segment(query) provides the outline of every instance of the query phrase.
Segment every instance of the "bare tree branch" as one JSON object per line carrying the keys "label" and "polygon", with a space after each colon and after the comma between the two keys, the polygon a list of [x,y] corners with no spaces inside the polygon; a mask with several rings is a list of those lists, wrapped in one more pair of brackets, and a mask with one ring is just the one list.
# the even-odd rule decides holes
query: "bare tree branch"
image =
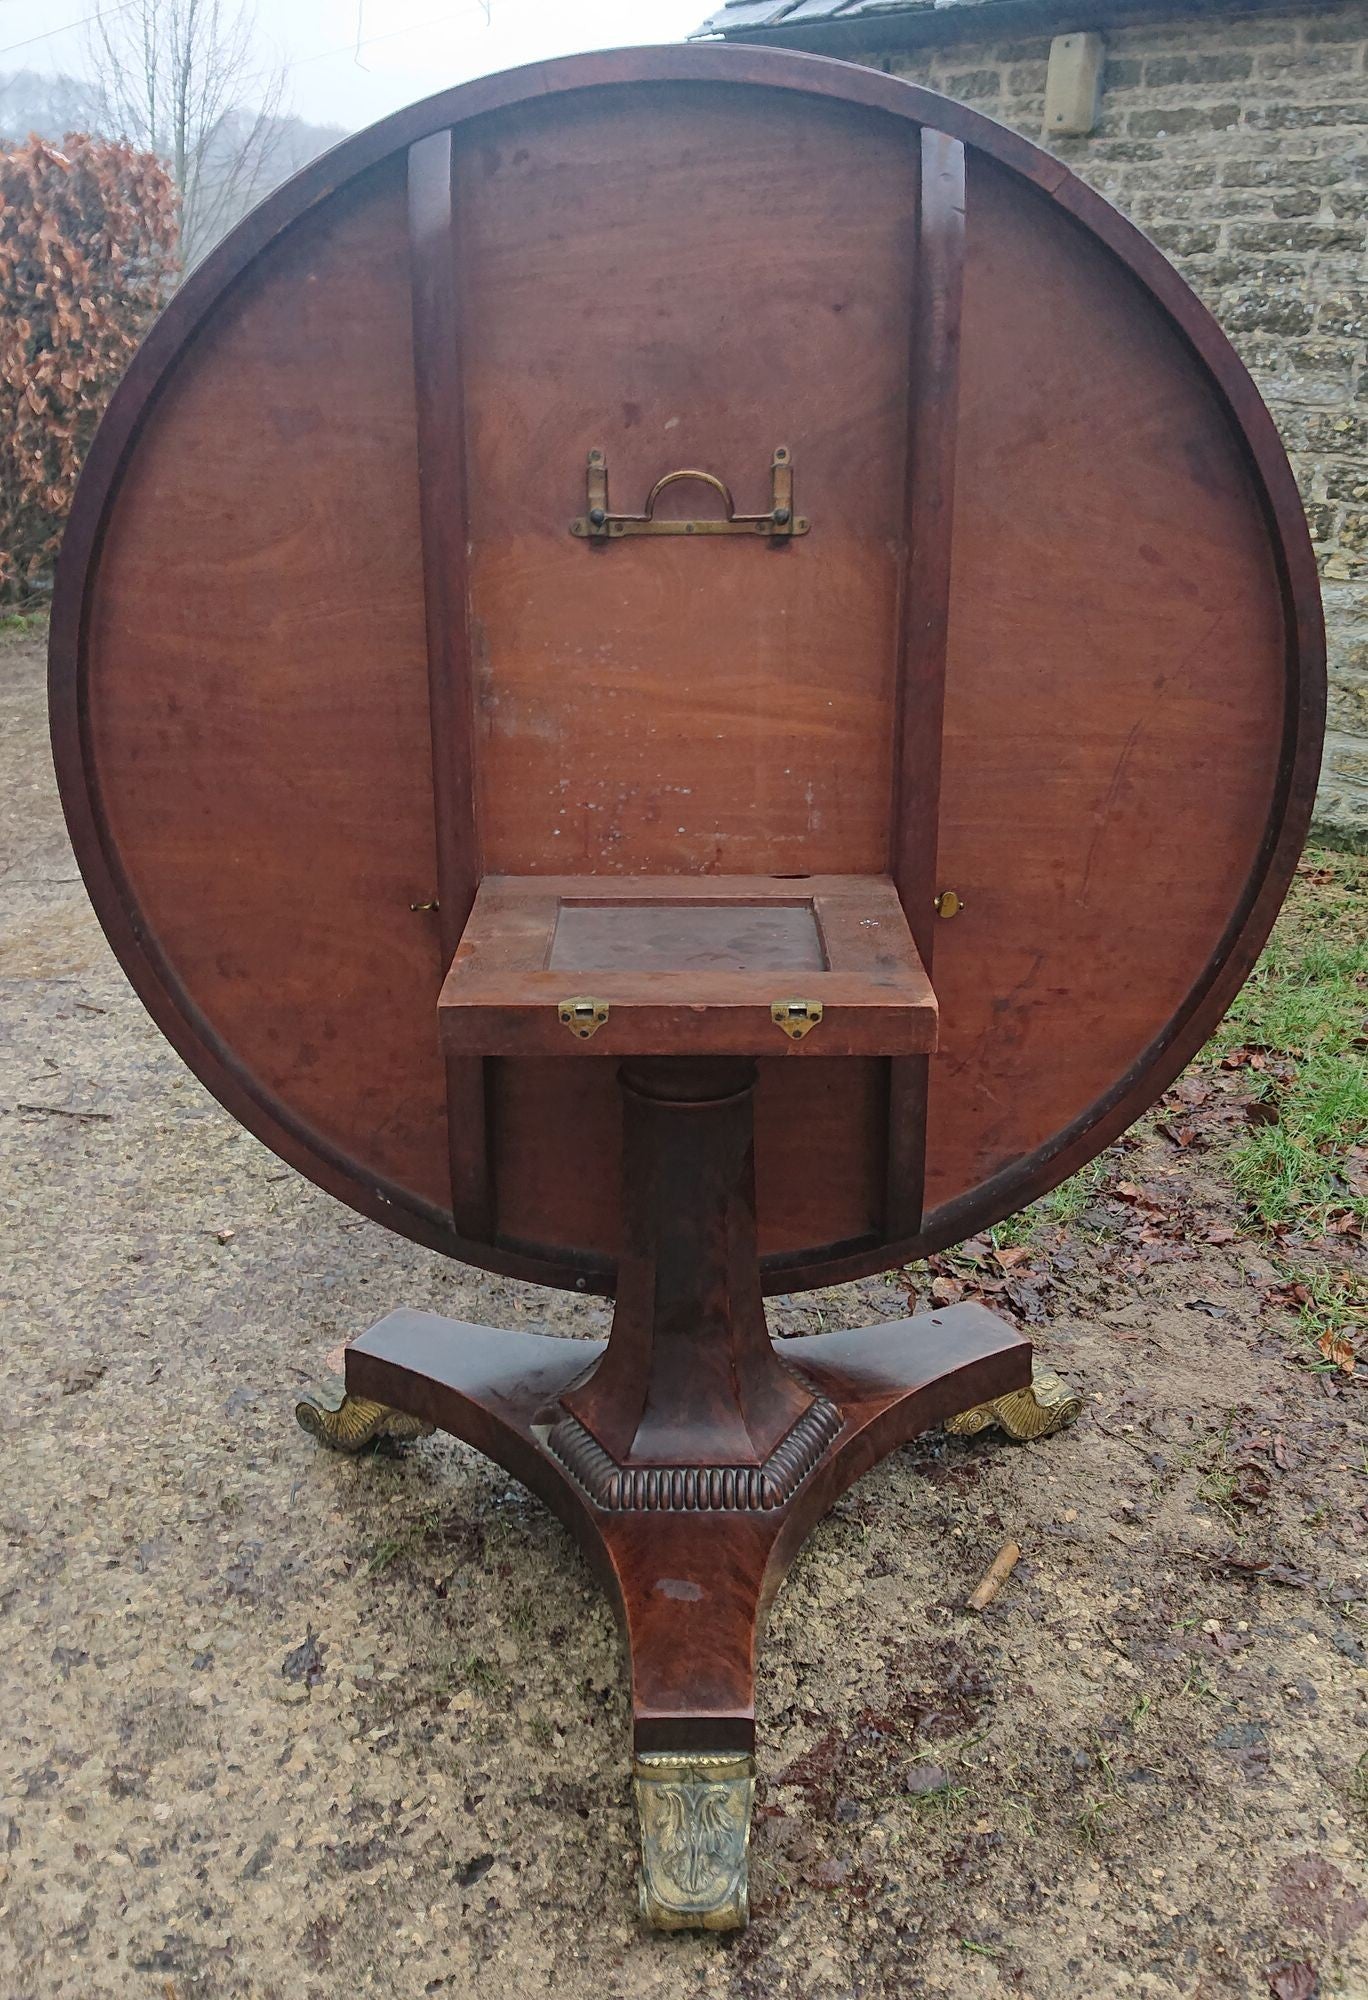
{"label": "bare tree branch", "polygon": [[103,0],[89,34],[91,64],[96,73],[99,114],[103,130],[165,160],[176,186],[183,268],[190,268],[272,180],[272,156],[279,142],[285,78],[281,65],[264,64],[257,58],[254,13],[238,0]]}

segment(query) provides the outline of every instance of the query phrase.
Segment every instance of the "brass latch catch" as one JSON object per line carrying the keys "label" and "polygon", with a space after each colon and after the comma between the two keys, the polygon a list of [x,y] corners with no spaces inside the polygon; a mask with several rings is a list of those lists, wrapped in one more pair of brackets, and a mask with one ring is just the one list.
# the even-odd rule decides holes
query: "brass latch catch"
{"label": "brass latch catch", "polygon": [[607,1020],[609,1015],[609,1005],[606,1001],[586,996],[576,996],[558,1003],[559,1021],[579,1039],[590,1039]]}
{"label": "brass latch catch", "polygon": [[[771,465],[771,510],[758,514],[737,513],[731,490],[717,475],[701,469],[684,468],[665,473],[650,489],[643,513],[614,513],[610,509],[606,460],[602,449],[590,450],[587,465],[587,512],[570,523],[571,534],[601,543],[626,536],[653,535],[763,535],[778,544],[808,533],[811,523],[793,512],[793,469],[789,448],[780,445],[774,452]],[[657,499],[670,485],[695,481],[711,488],[721,497],[725,514],[691,518],[655,517]]]}
{"label": "brass latch catch", "polygon": [[771,1010],[771,1019],[792,1040],[802,1040],[821,1021],[823,1014],[823,1003],[796,998],[774,1001]]}

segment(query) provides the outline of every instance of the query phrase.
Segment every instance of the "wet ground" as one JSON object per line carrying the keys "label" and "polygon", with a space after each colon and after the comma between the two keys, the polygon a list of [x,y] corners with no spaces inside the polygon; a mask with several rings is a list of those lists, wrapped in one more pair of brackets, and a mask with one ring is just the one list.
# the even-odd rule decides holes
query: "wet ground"
{"label": "wet ground", "polygon": [[[48,763],[38,642],[0,652],[0,1171],[4,1226],[4,1437],[0,1455],[0,1992],[6,2000],[385,1997],[858,1996],[1304,2000],[1368,1994],[1367,1483],[1362,1388],[1297,1334],[1284,1273],[1237,1206],[1219,1149],[1175,1144],[1150,1121],[1071,1219],[928,1270],[775,1303],[782,1332],[895,1317],[915,1298],[980,1292],[1021,1320],[1088,1405],[1074,1430],[1039,1446],[928,1438],[871,1473],[816,1533],[777,1603],[763,1658],[751,1929],[735,1938],[650,1937],[635,1922],[624,1681],[609,1614],[568,1536],[521,1488],[449,1439],[354,1462],[322,1453],[293,1425],[290,1408],[334,1345],[399,1303],[567,1334],[602,1331],[604,1306],[482,1276],[400,1243],[302,1182],[235,1125],[186,1072],[127,989],[90,912],[66,843]],[[1009,1537],[1023,1560],[982,1617],[960,1607]]]}

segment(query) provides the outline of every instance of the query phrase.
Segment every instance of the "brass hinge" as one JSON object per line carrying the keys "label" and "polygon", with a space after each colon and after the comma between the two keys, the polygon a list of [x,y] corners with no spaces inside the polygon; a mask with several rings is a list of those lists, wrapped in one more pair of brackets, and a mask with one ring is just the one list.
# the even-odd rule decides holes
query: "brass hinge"
{"label": "brass hinge", "polygon": [[[700,469],[684,468],[668,472],[654,483],[641,514],[613,513],[610,509],[606,460],[601,449],[590,450],[587,466],[587,513],[571,522],[570,533],[601,543],[626,536],[653,535],[763,535],[778,543],[809,533],[810,521],[793,513],[793,468],[788,448],[780,445],[774,452],[771,465],[771,509],[761,514],[738,514],[730,489],[717,475]],[[721,498],[726,512],[721,516],[655,519],[655,506],[660,495],[673,483],[696,481],[712,488]]]}
{"label": "brass hinge", "polygon": [[771,1019],[791,1040],[801,1040],[821,1021],[823,1014],[823,1003],[796,998],[776,1001],[772,1004]]}
{"label": "brass hinge", "polygon": [[559,1019],[577,1038],[589,1040],[609,1017],[609,1004],[605,1001],[586,996],[579,996],[564,1000],[558,1004]]}

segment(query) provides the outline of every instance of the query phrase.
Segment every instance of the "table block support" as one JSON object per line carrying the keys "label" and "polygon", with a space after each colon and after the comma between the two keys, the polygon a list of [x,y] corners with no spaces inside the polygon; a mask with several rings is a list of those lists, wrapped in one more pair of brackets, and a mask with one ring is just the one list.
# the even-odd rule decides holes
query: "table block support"
{"label": "table block support", "polygon": [[346,1350],[348,1392],[436,1425],[484,1452],[541,1497],[576,1534],[615,1604],[630,1661],[636,1785],[643,1841],[642,1910],[657,1927],[729,1928],[745,1922],[756,1653],[770,1601],[812,1526],[851,1483],[903,1441],[1030,1381],[1030,1345],[1008,1325],[978,1306],[962,1305],[902,1321],[772,1343],[775,1359],[814,1399],[825,1398],[838,1413],[838,1431],[790,1497],[769,1509],[746,1505],[679,1513],[600,1506],[548,1442],[570,1393],[600,1361],[604,1344],[504,1331],[401,1310],[378,1324]]}
{"label": "table block support", "polygon": [[1031,1345],[982,1306],[963,1305],[862,1329],[773,1341],[764,1322],[756,1250],[752,1116],[755,1064],[746,1058],[651,1058],[624,1063],[624,1242],[614,1320],[607,1344],[512,1332],[401,1310],[346,1349],[347,1399],[447,1431],[479,1449],[540,1496],[574,1531],[613,1599],[627,1646],[632,1684],[634,1783],[642,1830],[642,1911],[659,1928],[735,1928],[746,1922],[748,1841],[754,1782],[756,1653],[772,1596],[813,1525],[855,1479],[915,1434],[1030,1386]]}

